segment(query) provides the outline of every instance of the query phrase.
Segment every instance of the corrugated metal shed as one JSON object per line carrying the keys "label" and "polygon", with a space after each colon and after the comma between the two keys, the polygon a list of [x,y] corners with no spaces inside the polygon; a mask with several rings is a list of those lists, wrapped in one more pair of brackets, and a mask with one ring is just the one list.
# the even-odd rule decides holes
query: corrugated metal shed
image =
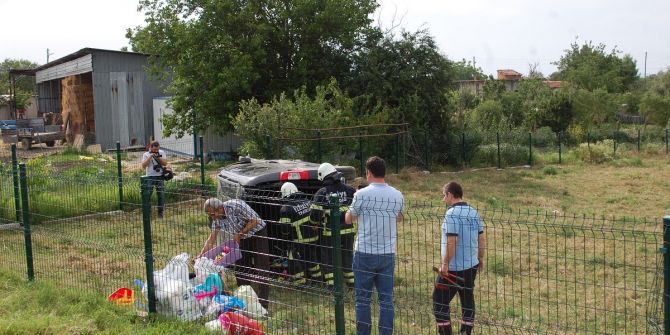
{"label": "corrugated metal shed", "polygon": [[145,54],[89,48],[85,48],[35,69],[41,112],[60,111],[60,79],[69,76],[91,73],[95,121],[95,142],[101,145],[103,150],[114,148],[117,141],[123,146],[142,145],[148,142],[153,133],[152,102],[153,97],[161,96],[165,83],[150,80],[144,70],[149,56]]}
{"label": "corrugated metal shed", "polygon": [[187,133],[182,137],[178,139],[175,135],[167,136],[163,136],[163,131],[162,118],[166,115],[173,113],[172,109],[168,105],[168,101],[171,97],[158,97],[153,99],[153,115],[154,133],[155,139],[160,143],[161,147],[174,153],[192,157],[196,151],[195,146],[198,141],[198,136],[203,136],[203,145],[205,153],[236,153],[241,145],[241,140],[231,132],[221,135],[210,129],[203,133],[195,136],[191,133]]}

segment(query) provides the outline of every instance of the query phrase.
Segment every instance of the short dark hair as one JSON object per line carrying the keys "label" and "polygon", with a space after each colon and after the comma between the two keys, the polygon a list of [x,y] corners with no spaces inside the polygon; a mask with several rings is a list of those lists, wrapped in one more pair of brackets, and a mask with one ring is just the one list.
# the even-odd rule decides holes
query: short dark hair
{"label": "short dark hair", "polygon": [[454,181],[452,181],[444,185],[443,190],[444,194],[451,193],[454,197],[458,198],[462,198],[463,196],[463,190],[460,184]]}
{"label": "short dark hair", "polygon": [[153,141],[152,143],[151,141],[150,147],[159,147],[160,145],[158,141]]}
{"label": "short dark hair", "polygon": [[380,178],[384,178],[385,176],[385,172],[386,168],[385,165],[385,161],[381,158],[377,156],[373,156],[369,158],[368,158],[366,162],[366,170],[370,171],[374,177]]}

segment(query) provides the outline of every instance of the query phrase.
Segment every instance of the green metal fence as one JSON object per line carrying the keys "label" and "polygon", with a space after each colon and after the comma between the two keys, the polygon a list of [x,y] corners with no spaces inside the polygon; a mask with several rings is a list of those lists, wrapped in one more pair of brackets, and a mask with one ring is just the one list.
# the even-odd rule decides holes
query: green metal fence
{"label": "green metal fence", "polygon": [[[280,139],[281,147],[280,156],[320,162],[326,161],[361,167],[365,158],[374,155],[387,158],[391,171],[400,169],[407,166],[418,166],[431,171],[436,166],[449,165],[456,168],[473,168],[494,167],[501,168],[513,166],[532,165],[540,163],[561,164],[575,159],[590,162],[601,162],[623,156],[668,154],[668,139],[667,130],[656,126],[642,126],[638,127],[622,127],[596,128],[591,130],[555,132],[548,128],[532,130],[521,128],[497,131],[486,131],[477,129],[454,130],[449,133],[434,133],[429,129],[411,131],[389,127],[386,133],[381,134],[367,128],[343,130],[339,128],[329,131],[322,129],[318,131],[303,129],[300,136]],[[286,128],[295,132],[295,128]]]}
{"label": "green metal fence", "polygon": [[[669,232],[661,219],[604,218],[522,211],[479,209],[484,222],[487,245],[484,271],[478,274],[476,282],[476,334],[540,333],[545,334],[666,334],[668,318],[664,277],[670,266],[664,234]],[[203,210],[203,200],[216,194],[212,188],[202,187],[198,178],[167,182],[164,218],[156,217],[156,198],[141,197],[140,176],[132,175],[123,178],[123,210],[119,210],[118,175],[104,173],[93,178],[76,175],[44,175],[40,166],[20,165],[19,173],[22,227],[15,218],[12,169],[0,170],[1,196],[0,206],[7,223],[0,226],[0,266],[25,275],[30,280],[52,280],[70,289],[94,291],[106,295],[121,287],[133,287],[136,278],[148,286],[164,288],[155,292],[155,299],[141,300],[142,308],[156,304],[156,311],[187,319],[193,314],[178,313],[166,307],[165,284],[146,274],[165,268],[172,258],[182,253],[198,255],[210,231],[208,219]],[[341,278],[348,268],[335,265],[336,286],[331,289],[314,277],[301,284],[291,280],[290,257],[277,215],[282,202],[277,191],[247,192],[244,200],[267,221],[271,266],[257,281],[268,280],[270,287],[269,318],[257,317],[268,334],[352,334],[355,328],[354,290],[343,285]],[[444,204],[406,199],[404,221],[397,226],[397,248],[394,279],[395,334],[435,334],[431,299],[435,278],[432,268],[440,261],[440,229],[445,213]],[[246,269],[232,268],[222,272],[226,290],[235,291],[235,277]],[[321,246],[321,254],[351,247],[334,243]],[[458,298],[452,302],[452,320],[460,320]],[[340,206],[332,206],[331,219],[336,219]],[[193,273],[193,263],[179,264]],[[372,300],[372,311],[378,310],[377,301]],[[314,266],[321,261],[305,262]]]}

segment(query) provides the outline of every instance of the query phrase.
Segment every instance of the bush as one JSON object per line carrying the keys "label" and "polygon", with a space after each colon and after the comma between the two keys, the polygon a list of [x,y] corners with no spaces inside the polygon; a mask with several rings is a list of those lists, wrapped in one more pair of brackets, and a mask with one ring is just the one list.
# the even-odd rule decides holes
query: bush
{"label": "bush", "polygon": [[[500,158],[502,166],[515,166],[528,164],[528,148],[523,146],[513,144],[501,143],[500,150]],[[479,147],[472,161],[480,165],[493,166],[497,166],[498,162],[498,152],[496,143],[489,145],[484,145]]]}
{"label": "bush", "polygon": [[614,141],[610,139],[607,139],[590,145],[590,149],[587,143],[581,143],[575,152],[577,156],[581,161],[589,163],[594,163],[598,164],[611,161],[614,159],[613,152]]}
{"label": "bush", "polygon": [[461,132],[449,134],[448,138],[446,163],[450,164],[459,165],[463,164],[464,162],[473,162],[480,149],[480,146],[483,141],[483,136],[481,132],[469,130],[464,133],[465,137],[465,148],[463,148],[463,133]]}
{"label": "bush", "polygon": [[533,146],[545,148],[549,147],[553,147],[557,146],[557,133],[553,132],[551,128],[547,127],[540,128],[532,134],[532,140]]}

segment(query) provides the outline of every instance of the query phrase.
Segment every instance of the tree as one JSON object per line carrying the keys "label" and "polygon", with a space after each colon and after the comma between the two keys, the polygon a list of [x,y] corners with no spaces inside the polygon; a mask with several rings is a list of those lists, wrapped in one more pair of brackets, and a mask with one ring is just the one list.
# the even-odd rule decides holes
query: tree
{"label": "tree", "polygon": [[[343,93],[333,79],[328,85],[316,87],[315,94],[312,99],[304,87],[293,92],[293,97],[287,97],[285,93],[268,103],[261,104],[255,98],[240,103],[240,111],[233,122],[236,133],[246,139],[241,151],[257,157],[273,158],[291,156],[290,151],[295,151],[298,157],[305,159],[316,160],[319,155],[318,149],[328,153],[341,148],[343,144],[332,140],[324,141],[319,145],[314,141],[291,141],[279,143],[279,138],[317,138],[317,132],[305,132],[282,128],[283,125],[305,128],[332,128],[353,125],[358,121],[366,122],[360,118],[354,119],[352,111],[352,100]],[[350,130],[343,130],[339,132],[328,132],[327,137],[333,137],[351,135]]]}
{"label": "tree", "polygon": [[580,46],[575,42],[571,44],[570,49],[565,50],[565,54],[561,57],[559,61],[551,63],[558,66],[558,73],[552,74],[551,80],[562,80],[570,82],[578,87],[591,91],[598,89],[604,90],[608,93],[620,93],[629,90],[638,79],[638,74],[636,63],[630,55],[625,55],[619,58],[620,51],[614,47],[609,53],[605,51],[606,46],[604,44],[594,45],[590,41]]}
{"label": "tree", "polygon": [[646,120],[651,123],[657,124],[663,126],[667,126],[670,122],[670,70],[662,71],[655,75],[645,78],[642,98],[640,102],[640,114],[644,115]]}
{"label": "tree", "polygon": [[[10,93],[11,89],[11,85],[9,75],[9,69],[32,69],[38,67],[39,65],[28,60],[22,59],[12,59],[6,58],[0,65],[0,95],[6,95]],[[16,108],[25,108],[28,100],[35,91],[35,81],[33,77],[23,76],[16,78],[16,90],[15,94],[16,100]]]}
{"label": "tree", "polygon": [[175,112],[164,121],[169,132],[183,133],[194,128],[203,129],[210,125],[221,130],[229,128],[241,101],[252,98],[263,104],[283,92],[290,92],[305,85],[307,92],[314,92],[316,86],[333,78],[343,82],[350,73],[352,56],[372,21],[370,17],[377,5],[373,0],[272,1],[250,0],[245,1],[227,0],[141,0],[139,9],[145,12],[146,26],[127,30],[127,35],[133,50],[154,55],[151,59],[151,74],[173,78],[167,92],[173,96],[171,104]]}
{"label": "tree", "polygon": [[453,80],[457,81],[462,80],[481,80],[486,79],[486,76],[481,68],[482,67],[476,67],[472,62],[462,59],[461,61],[452,63],[451,71]]}
{"label": "tree", "polygon": [[530,79],[544,79],[544,75],[542,73],[539,69],[539,63],[533,63],[529,64],[528,76],[526,76]]}
{"label": "tree", "polygon": [[450,63],[440,52],[432,36],[425,29],[415,32],[402,31],[398,37],[392,32],[370,34],[365,45],[355,58],[351,83],[346,85],[348,94],[354,98],[354,112],[358,115],[373,114],[383,110],[389,110],[391,122],[408,122],[413,128],[422,129],[429,127],[437,131],[444,130],[448,123],[448,97],[444,94],[452,82]]}

